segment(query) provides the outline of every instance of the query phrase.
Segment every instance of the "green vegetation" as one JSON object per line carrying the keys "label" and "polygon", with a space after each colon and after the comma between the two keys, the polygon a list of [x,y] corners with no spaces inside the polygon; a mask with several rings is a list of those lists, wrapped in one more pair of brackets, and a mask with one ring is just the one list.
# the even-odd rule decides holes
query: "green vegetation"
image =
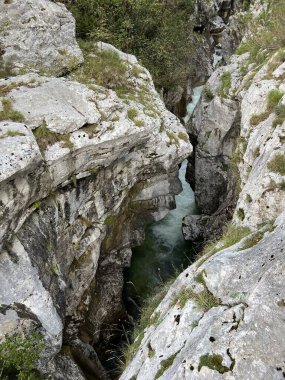
{"label": "green vegetation", "polygon": [[178,138],[181,139],[186,142],[189,142],[189,138],[186,132],[185,133],[183,132],[179,132],[178,134]]}
{"label": "green vegetation", "polygon": [[197,304],[198,308],[204,311],[206,311],[220,304],[219,300],[207,289],[206,285],[204,285],[205,289],[202,292],[198,293],[194,292],[193,289],[189,288],[183,288],[180,292],[175,295],[172,301],[173,306],[178,302],[181,309],[186,305],[187,301],[191,299],[192,300]]}
{"label": "green vegetation", "polygon": [[155,351],[152,347],[149,341],[148,346],[148,357],[150,358],[154,357],[156,352]]}
{"label": "green vegetation", "polygon": [[273,127],[275,127],[284,123],[285,119],[285,105],[281,104],[280,104],[275,107],[275,112],[277,116],[273,122]]}
{"label": "green vegetation", "polygon": [[141,120],[134,120],[135,125],[138,127],[140,127],[140,128],[144,126],[144,122]]}
{"label": "green vegetation", "polygon": [[218,252],[231,246],[235,244],[245,237],[250,234],[251,230],[247,227],[239,227],[231,224],[226,227],[226,229],[224,233],[220,240],[207,244],[201,253],[197,258],[202,258],[199,262],[198,266],[200,266],[211,256]]}
{"label": "green vegetation", "polygon": [[[13,71],[13,69],[12,65],[8,63],[4,63],[0,56],[0,79],[3,78],[11,77],[11,76],[15,75]],[[1,51],[0,53],[1,55]]]}
{"label": "green vegetation", "polygon": [[155,310],[165,296],[173,280],[173,278],[163,285],[160,289],[155,291],[154,295],[146,300],[143,305],[141,309],[140,321],[135,327],[134,331],[133,331],[130,344],[127,344],[124,348],[123,353],[125,364],[126,365],[132,360],[136,353],[144,336],[144,332],[145,328],[149,326],[158,324],[160,319],[160,312],[153,313]]}
{"label": "green vegetation", "polygon": [[255,126],[266,120],[268,118],[270,114],[270,112],[264,112],[260,114],[253,114],[250,119],[250,124],[253,126]]}
{"label": "green vegetation", "polygon": [[38,333],[32,333],[29,337],[23,337],[17,333],[6,337],[5,341],[0,344],[0,371],[1,379],[35,380],[40,379],[35,366],[38,359],[45,346],[42,335]]}
{"label": "green vegetation", "polygon": [[222,364],[223,358],[221,355],[216,354],[210,355],[211,354],[207,354],[200,357],[200,363],[199,361],[198,371],[200,371],[203,366],[205,366],[213,370],[217,371],[222,374],[224,373],[232,370],[234,365],[234,360],[232,363],[231,368],[229,368],[225,366]]}
{"label": "green vegetation", "polygon": [[130,108],[129,110],[128,108],[127,115],[130,120],[134,120],[138,115],[138,113],[137,109],[133,108]]}
{"label": "green vegetation", "polygon": [[231,73],[229,72],[224,72],[221,76],[220,80],[220,84],[219,91],[218,90],[219,96],[220,96],[224,98],[228,96],[230,88],[231,88]]}
{"label": "green vegetation", "polygon": [[237,217],[241,220],[243,221],[245,217],[245,213],[243,209],[241,208],[240,207],[237,211]]}
{"label": "green vegetation", "polygon": [[[192,46],[190,35],[193,28],[190,16],[193,11],[193,0],[176,0],[171,2],[146,0],[79,0],[75,2],[66,0],[67,5],[72,12],[77,22],[77,36],[87,41],[103,41],[112,44],[123,51],[135,54],[152,73],[156,86],[168,89],[180,84],[184,85],[189,74],[189,58]],[[139,71],[134,75],[139,76]]]}
{"label": "green vegetation", "polygon": [[16,122],[23,122],[25,119],[23,115],[19,112],[13,109],[11,100],[6,98],[5,98],[3,99],[2,100],[2,105],[3,109],[0,113],[0,121],[9,120]]}
{"label": "green vegetation", "polygon": [[285,5],[284,0],[275,0],[273,1],[268,1],[265,7],[265,11],[260,14],[256,19],[247,20],[247,28],[250,24],[251,33],[251,37],[237,49],[237,54],[242,54],[246,52],[250,54],[249,62],[253,63],[261,64],[263,60],[267,58],[267,53],[271,53],[277,51],[285,46],[285,25],[284,21]]}
{"label": "green vegetation", "polygon": [[274,89],[270,91],[267,97],[267,110],[272,112],[278,104],[282,97],[283,97],[284,93],[278,89]]}
{"label": "green vegetation", "polygon": [[214,97],[214,95],[210,88],[209,89],[206,85],[203,89],[203,93],[205,97],[205,98],[207,101],[211,101]]}
{"label": "green vegetation", "polygon": [[109,226],[113,225],[116,219],[116,215],[114,214],[110,214],[112,215],[107,216],[104,222],[105,225]]}
{"label": "green vegetation", "polygon": [[167,135],[169,139],[171,144],[179,145],[179,141],[175,134],[173,132],[169,132],[168,130]]}
{"label": "green vegetation", "polygon": [[117,52],[110,50],[102,50],[93,43],[80,40],[79,43],[84,53],[84,65],[76,71],[76,79],[83,83],[89,83],[92,78],[95,80],[96,84],[112,89],[127,89],[127,73],[128,69],[126,63],[122,60],[120,58]]}
{"label": "green vegetation", "polygon": [[[285,63],[285,50],[281,48],[277,53],[273,56],[268,65],[267,77],[272,79],[272,75],[276,68],[277,69],[284,61]],[[284,79],[282,75],[281,77],[280,80]]]}
{"label": "green vegetation", "polygon": [[280,174],[284,176],[285,176],[285,154],[283,153],[277,153],[271,160],[268,164],[267,166],[270,171],[273,172]]}
{"label": "green vegetation", "polygon": [[[278,104],[283,96],[285,94],[278,89],[273,89],[268,93],[267,98],[267,106],[265,112],[264,112],[260,114],[254,114],[251,116],[250,123],[253,126],[255,126],[266,120],[270,115],[274,110],[278,118],[282,122],[283,118],[285,121],[285,106],[283,110],[283,106]],[[276,123],[276,121],[273,122]]]}
{"label": "green vegetation", "polygon": [[165,360],[161,361],[160,366],[161,364],[161,367],[156,374],[155,379],[157,379],[161,376],[162,376],[165,371],[172,365],[176,357],[179,352],[178,350],[178,352],[172,355],[168,358]]}
{"label": "green vegetation", "polygon": [[242,245],[239,249],[240,250],[244,250],[250,248],[254,246],[263,238],[265,231],[258,231],[254,233],[253,234],[246,238]]}
{"label": "green vegetation", "polygon": [[70,135],[66,134],[61,134],[54,132],[47,128],[46,124],[44,121],[41,126],[35,129],[33,132],[40,149],[43,152],[47,147],[56,143],[57,142],[63,142],[62,147],[66,147],[67,148],[72,149],[73,145],[71,141],[70,140]]}
{"label": "green vegetation", "polygon": [[31,206],[31,208],[35,210],[39,208],[41,206],[42,202],[42,200],[37,200],[39,201],[35,201]]}

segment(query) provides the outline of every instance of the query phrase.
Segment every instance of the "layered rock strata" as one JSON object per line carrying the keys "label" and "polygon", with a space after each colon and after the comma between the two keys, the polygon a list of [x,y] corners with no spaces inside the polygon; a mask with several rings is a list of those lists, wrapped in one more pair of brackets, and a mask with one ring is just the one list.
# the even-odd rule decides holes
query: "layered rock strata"
{"label": "layered rock strata", "polygon": [[[113,58],[124,72],[126,84],[133,96],[118,94],[111,89],[97,85],[96,77],[82,77],[82,68],[72,72],[70,77],[52,77],[50,72],[65,73],[75,68],[69,65],[69,59],[56,66],[62,45],[81,62],[83,57],[74,39],[74,21],[63,5],[43,1],[35,1],[7,2],[0,4],[5,11],[1,16],[7,24],[7,29],[0,29],[0,38],[5,62],[12,61],[15,67],[23,63],[25,74],[0,79],[0,202],[1,206],[0,303],[0,337],[14,332],[28,335],[35,330],[44,335],[45,347],[39,365],[41,372],[56,379],[66,378],[68,369],[68,379],[82,379],[82,372],[72,363],[74,359],[94,376],[102,379],[107,378],[95,352],[99,340],[110,336],[111,324],[126,316],[121,301],[124,267],[130,265],[131,247],[143,241],[145,223],[162,218],[175,204],[174,195],[182,191],[178,176],[178,165],[191,153],[191,147],[185,130],[176,117],[167,110],[156,92],[149,72],[139,65],[135,57],[125,54],[106,44],[94,45],[92,58],[99,60],[108,57]],[[15,49],[18,30],[25,37],[19,49]],[[58,27],[60,33],[55,40],[50,38]],[[61,350],[63,343],[72,349]],[[15,30],[11,44],[6,43]],[[36,66],[30,74],[31,61]]]}

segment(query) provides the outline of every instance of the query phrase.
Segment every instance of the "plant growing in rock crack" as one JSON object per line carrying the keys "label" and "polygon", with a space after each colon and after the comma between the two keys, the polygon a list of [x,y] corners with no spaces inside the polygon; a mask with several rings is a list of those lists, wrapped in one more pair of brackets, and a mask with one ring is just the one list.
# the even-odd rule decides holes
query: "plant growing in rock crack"
{"label": "plant growing in rock crack", "polygon": [[141,313],[139,323],[135,327],[133,332],[129,343],[123,348],[124,364],[122,370],[132,360],[136,353],[144,337],[144,330],[149,326],[158,324],[161,316],[160,312],[153,313],[155,310],[165,296],[171,284],[174,280],[174,278],[170,278],[161,288],[155,292],[153,296],[149,297],[144,303],[141,309]]}
{"label": "plant growing in rock crack", "polygon": [[199,278],[199,282],[204,285],[204,290],[198,293],[196,293],[193,289],[189,288],[183,288],[173,297],[172,302],[172,307],[178,303],[180,308],[184,308],[188,300],[193,300],[197,304],[198,308],[205,312],[214,307],[219,305],[220,303],[219,299],[212,294],[208,289],[203,278],[198,275],[196,278],[200,277]]}
{"label": "plant growing in rock crack", "polygon": [[197,267],[199,267],[210,257],[216,253],[235,244],[245,237],[251,233],[251,230],[247,227],[239,227],[232,224],[227,225],[224,233],[220,240],[215,241],[206,245],[202,251],[196,258],[200,259],[198,263],[197,262]]}
{"label": "plant growing in rock crack", "polygon": [[[255,126],[266,120],[274,110],[277,116],[277,117],[273,123],[273,126],[275,126],[280,122],[284,119],[285,119],[285,115],[283,115],[282,105],[279,108],[278,104],[282,97],[283,97],[284,93],[278,89],[273,89],[268,93],[267,98],[267,103],[266,110],[263,112],[259,114],[253,114],[250,119],[250,125]],[[279,113],[280,115],[277,114]]]}
{"label": "plant growing in rock crack", "polygon": [[211,354],[207,354],[200,357],[199,365],[198,367],[198,371],[200,371],[203,366],[205,366],[222,374],[226,372],[232,371],[232,370],[234,366],[234,361],[232,361],[232,364],[230,368],[227,367],[222,364],[223,358],[221,355],[216,354],[210,355]]}
{"label": "plant growing in rock crack", "polygon": [[56,143],[57,142],[62,142],[62,147],[72,149],[73,145],[73,144],[70,140],[70,135],[66,134],[60,134],[53,131],[48,128],[45,121],[43,121],[41,125],[34,130],[33,131],[35,137],[41,151],[45,151],[47,147]]}
{"label": "plant growing in rock crack", "polygon": [[206,86],[205,86],[203,90],[203,92],[204,96],[207,101],[211,101],[214,97],[214,95],[210,88]]}
{"label": "plant growing in rock crack", "polygon": [[10,120],[16,122],[23,122],[25,119],[23,115],[19,112],[13,109],[12,102],[10,99],[5,98],[3,99],[2,100],[2,105],[3,109],[0,113],[0,121],[6,120]]}
{"label": "plant growing in rock crack", "polygon": [[138,116],[138,112],[137,109],[133,108],[129,108],[127,112],[127,115],[130,120],[134,121],[134,119]]}
{"label": "plant growing in rock crack", "polygon": [[219,96],[223,98],[227,97],[229,93],[231,86],[231,73],[229,72],[225,72],[221,75],[220,82],[220,86],[218,92]]}
{"label": "plant growing in rock crack", "polygon": [[155,376],[155,380],[162,376],[165,371],[172,365],[176,357],[179,352],[180,351],[178,351],[165,360],[162,360],[160,364],[161,367],[160,368],[157,372]]}
{"label": "plant growing in rock crack", "polygon": [[270,161],[267,166],[270,171],[280,174],[280,175],[285,176],[285,154],[283,153],[277,153]]}

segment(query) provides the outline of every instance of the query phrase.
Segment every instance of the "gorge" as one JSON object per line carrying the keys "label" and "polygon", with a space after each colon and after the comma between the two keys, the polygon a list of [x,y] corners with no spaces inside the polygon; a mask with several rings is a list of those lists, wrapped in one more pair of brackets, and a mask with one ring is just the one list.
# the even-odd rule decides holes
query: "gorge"
{"label": "gorge", "polygon": [[[194,0],[189,17],[192,23],[191,42],[194,47],[185,62],[191,66],[185,84],[167,88],[159,83],[134,55],[123,52],[109,43],[106,31],[102,26],[106,42],[95,39],[76,39],[74,18],[68,9],[82,22],[75,10],[77,1],[56,2],[47,0],[0,0],[0,372],[0,379],[107,379],[133,380],[208,379],[281,380],[285,375],[284,275],[285,127],[285,76],[284,5],[282,1]],[[116,334],[125,336],[122,342]]]}

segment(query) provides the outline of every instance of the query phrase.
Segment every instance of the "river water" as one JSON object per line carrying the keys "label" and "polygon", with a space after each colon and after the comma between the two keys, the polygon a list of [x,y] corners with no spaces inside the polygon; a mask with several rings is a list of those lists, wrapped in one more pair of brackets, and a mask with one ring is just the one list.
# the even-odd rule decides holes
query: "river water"
{"label": "river water", "polygon": [[[146,229],[144,244],[139,247],[133,249],[131,267],[126,269],[125,274],[125,283],[124,296],[126,305],[130,312],[135,315],[138,309],[137,306],[150,295],[154,293],[155,288],[163,283],[176,273],[180,273],[185,268],[192,262],[195,253],[191,243],[185,241],[182,234],[182,220],[184,216],[199,213],[195,204],[194,193],[185,179],[187,161],[185,160],[182,164],[178,174],[184,190],[176,197],[176,209],[169,212],[165,218],[148,226]],[[191,101],[187,106],[187,114],[184,118],[185,125],[188,122],[201,96],[203,86],[194,88]]]}
{"label": "river water", "polygon": [[176,209],[169,212],[165,218],[158,222],[152,224],[147,227],[146,232],[145,240],[142,246],[133,249],[132,261],[131,267],[126,270],[126,282],[127,292],[131,297],[137,301],[141,301],[151,294],[156,286],[160,285],[164,282],[177,271],[181,271],[188,266],[193,258],[193,249],[190,243],[185,241],[182,234],[182,220],[184,216],[198,213],[195,203],[194,194],[189,185],[185,179],[185,174],[187,161],[183,161],[179,173],[179,177],[183,187],[183,191],[176,197]]}

